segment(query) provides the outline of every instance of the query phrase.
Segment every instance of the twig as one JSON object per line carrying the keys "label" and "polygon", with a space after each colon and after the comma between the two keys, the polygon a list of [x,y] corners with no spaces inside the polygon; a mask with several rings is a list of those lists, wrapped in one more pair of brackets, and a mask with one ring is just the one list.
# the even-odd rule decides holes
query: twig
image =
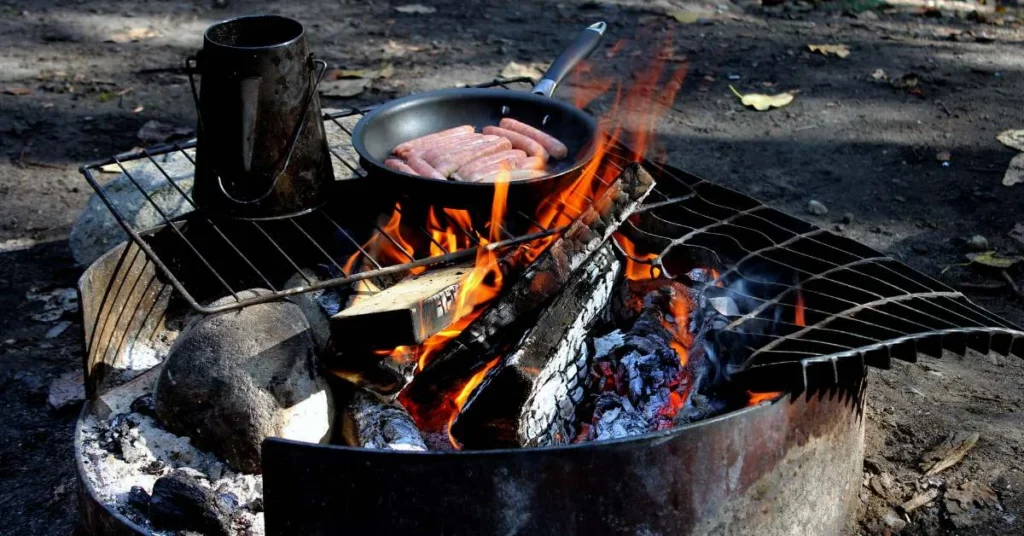
{"label": "twig", "polygon": [[963,282],[956,284],[957,288],[965,290],[986,291],[992,291],[1004,289],[1007,286],[1006,283],[975,283]]}
{"label": "twig", "polygon": [[939,106],[946,114],[946,115],[951,117],[953,115],[943,102],[939,101],[936,101]]}
{"label": "twig", "polygon": [[1011,288],[1014,292],[1018,299],[1024,300],[1024,294],[1019,287],[1006,270],[1002,270],[1002,275]]}

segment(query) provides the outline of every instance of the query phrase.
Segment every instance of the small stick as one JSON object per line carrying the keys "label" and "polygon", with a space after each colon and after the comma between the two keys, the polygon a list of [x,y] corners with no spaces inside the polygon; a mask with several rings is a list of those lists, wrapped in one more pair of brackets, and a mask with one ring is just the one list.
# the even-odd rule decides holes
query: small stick
{"label": "small stick", "polygon": [[1002,270],[1002,275],[1009,285],[1014,292],[1018,299],[1024,300],[1024,294],[1006,270]]}

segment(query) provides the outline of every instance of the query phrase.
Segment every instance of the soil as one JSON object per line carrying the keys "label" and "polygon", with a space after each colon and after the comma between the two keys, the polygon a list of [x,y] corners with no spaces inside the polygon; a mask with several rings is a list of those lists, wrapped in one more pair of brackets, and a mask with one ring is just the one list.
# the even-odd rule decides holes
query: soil
{"label": "soil", "polygon": [[[200,46],[202,30],[214,21],[243,13],[277,12],[306,22],[312,49],[334,67],[376,69],[389,62],[395,70],[354,99],[330,101],[333,106],[380,101],[413,91],[490,80],[510,61],[550,61],[573,30],[596,20],[608,20],[610,37],[595,54],[595,70],[623,77],[651,58],[644,48],[672,39],[666,60],[673,68],[688,59],[689,74],[659,128],[654,150],[675,164],[877,248],[950,285],[1002,283],[1002,278],[962,265],[970,236],[981,235],[1002,254],[1024,254],[1024,244],[1007,235],[1020,217],[1024,186],[1004,187],[999,182],[1014,152],[994,140],[1001,130],[1024,127],[1018,96],[1024,93],[1024,34],[1015,5],[995,14],[916,8],[887,9],[876,1],[766,6],[752,4],[619,1],[503,2],[417,2],[437,9],[431,14],[400,14],[391,3],[348,0],[312,3],[230,2],[0,0],[0,273],[0,404],[5,410],[0,432],[0,518],[6,519],[2,534],[67,534],[77,521],[71,437],[75,410],[53,411],[46,402],[50,380],[81,367],[81,327],[76,313],[64,313],[73,326],[51,339],[45,335],[56,323],[31,319],[43,306],[25,293],[72,287],[81,271],[70,256],[66,236],[91,191],[77,171],[79,164],[143,145],[135,133],[149,120],[190,128],[196,121],[181,61]],[[981,534],[1021,532],[1024,511],[1024,365],[1018,357],[969,356],[929,359],[871,373],[865,477],[859,520],[850,533]],[[923,453],[958,430],[978,432],[981,439],[960,463],[933,477],[924,477],[917,464]],[[1018,325],[1024,325],[1024,304],[1008,287],[964,290],[972,299]],[[790,106],[764,113],[743,108],[727,86],[745,92],[799,91]],[[949,495],[969,480],[992,487],[999,505],[968,501],[960,514]],[[908,515],[887,510],[933,487],[939,498]],[[846,43],[852,53],[844,59],[807,51],[814,43]],[[812,198],[827,206],[828,214],[814,216],[806,210]],[[667,12],[699,12],[674,19]],[[618,37],[629,41],[612,55]],[[598,112],[606,99],[591,105]]]}

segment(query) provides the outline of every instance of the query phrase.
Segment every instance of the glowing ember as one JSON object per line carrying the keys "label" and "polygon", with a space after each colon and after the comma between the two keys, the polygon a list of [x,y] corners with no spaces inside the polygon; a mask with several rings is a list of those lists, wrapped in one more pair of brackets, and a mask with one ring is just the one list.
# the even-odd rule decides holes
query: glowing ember
{"label": "glowing ember", "polygon": [[801,292],[798,290],[796,294],[795,309],[795,318],[794,322],[797,326],[804,327],[806,326],[805,316],[805,312],[804,299]]}
{"label": "glowing ember", "polygon": [[627,279],[633,281],[639,281],[659,278],[661,274],[661,269],[652,263],[658,256],[654,253],[640,254],[633,243],[623,235],[617,233],[613,238],[626,255],[626,260],[624,270],[624,274]]}
{"label": "glowing ember", "polygon": [[779,392],[752,392],[748,391],[749,399],[748,406],[756,405],[768,401],[773,401],[780,397],[783,393]]}

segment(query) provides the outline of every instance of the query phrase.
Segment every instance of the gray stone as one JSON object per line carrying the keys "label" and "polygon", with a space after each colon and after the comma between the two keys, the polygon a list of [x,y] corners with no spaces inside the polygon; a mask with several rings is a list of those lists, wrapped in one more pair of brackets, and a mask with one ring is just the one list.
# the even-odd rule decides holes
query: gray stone
{"label": "gray stone", "polygon": [[[154,395],[157,416],[169,431],[190,437],[196,446],[213,452],[223,458],[233,470],[260,474],[260,445],[265,438],[273,436],[308,442],[324,442],[329,438],[333,419],[333,402],[327,382],[319,373],[315,346],[308,324],[298,305],[288,301],[274,301],[199,318],[190,325],[176,341],[167,358]],[[265,290],[251,290],[240,293],[243,297],[270,292]]]}
{"label": "gray stone", "polygon": [[58,411],[75,406],[82,403],[85,399],[84,376],[82,371],[72,371],[62,375],[52,381],[49,388],[48,401],[51,407]]}
{"label": "gray stone", "polygon": [[822,203],[816,200],[809,200],[807,207],[807,211],[811,214],[821,216],[826,215],[828,211],[827,207]]}
{"label": "gray stone", "polygon": [[892,531],[897,533],[901,531],[906,527],[907,523],[893,508],[887,508],[879,515],[880,519],[885,526]]}
{"label": "gray stone", "polygon": [[[311,332],[317,348],[321,352],[325,350],[330,338],[330,317],[341,310],[341,299],[336,289],[321,289],[292,296],[288,298],[300,307],[310,326]],[[319,283],[322,279],[306,269],[304,279],[300,274],[296,274],[286,281],[285,288],[292,288],[306,286],[310,284],[305,278],[314,283]]]}
{"label": "gray stone", "polygon": [[[128,238],[126,234],[97,193],[92,194],[83,213],[79,216],[70,233],[69,242],[72,253],[77,262],[84,265],[90,264],[107,251]],[[163,219],[159,213],[125,174],[121,173],[102,187],[104,193],[132,227],[141,230],[163,223]],[[125,164],[126,169],[168,217],[174,217],[191,211],[192,207],[152,162],[142,159]],[[172,152],[154,158],[183,191],[190,193],[192,187],[194,166],[181,152]],[[102,180],[104,175],[100,172],[96,178]],[[189,153],[194,157],[194,149]]]}
{"label": "gray stone", "polygon": [[968,249],[979,252],[987,251],[989,248],[989,242],[984,236],[980,235],[973,235],[967,242]]}

